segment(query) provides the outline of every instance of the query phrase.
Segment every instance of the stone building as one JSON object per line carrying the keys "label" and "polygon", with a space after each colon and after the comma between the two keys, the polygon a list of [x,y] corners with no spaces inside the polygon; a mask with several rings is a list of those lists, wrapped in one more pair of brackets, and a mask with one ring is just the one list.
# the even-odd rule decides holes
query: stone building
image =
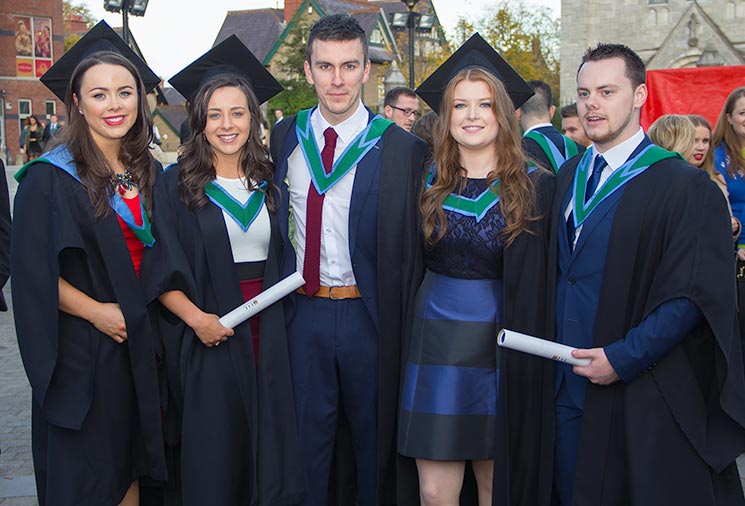
{"label": "stone building", "polygon": [[576,95],[576,72],[585,49],[600,42],[614,42],[626,44],[640,55],[649,69],[745,64],[745,0],[562,0],[561,47],[561,104],[574,102]]}
{"label": "stone building", "polygon": [[65,119],[64,105],[38,80],[64,52],[64,35],[62,2],[58,0],[1,0],[0,5],[0,157],[12,164],[21,160],[19,138],[22,124],[28,116],[35,115],[40,122],[46,122],[52,113],[58,113],[59,117]]}

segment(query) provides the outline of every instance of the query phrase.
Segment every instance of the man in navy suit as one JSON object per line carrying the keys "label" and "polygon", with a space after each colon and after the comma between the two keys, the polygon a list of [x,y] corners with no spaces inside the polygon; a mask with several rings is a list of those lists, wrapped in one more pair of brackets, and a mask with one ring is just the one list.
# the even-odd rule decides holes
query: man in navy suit
{"label": "man in navy suit", "polygon": [[[368,80],[370,64],[367,54],[367,36],[355,19],[347,15],[334,15],[321,18],[310,31],[304,68],[307,80],[316,90],[319,105],[276,124],[271,138],[272,155],[277,168],[276,179],[284,194],[278,215],[284,237],[284,271],[301,271],[307,284],[288,301],[288,337],[304,472],[306,505],[327,506],[331,464],[339,419],[347,420],[354,456],[342,469],[356,468],[356,503],[360,506],[401,503],[396,490],[397,460],[395,442],[402,330],[423,270],[416,223],[419,186],[427,147],[420,140],[367,109],[361,101],[362,85]],[[287,234],[290,209],[293,215],[295,250]]]}
{"label": "man in navy suit", "polygon": [[643,61],[625,45],[602,44],[586,53],[577,75],[579,117],[593,145],[584,154],[565,163],[559,172],[553,208],[548,293],[556,341],[575,347],[574,357],[591,359],[589,365],[546,364],[546,413],[543,419],[544,446],[541,491],[544,506],[553,500],[564,506],[633,505],[719,505],[744,504],[734,460],[745,448],[745,388],[739,336],[736,320],[731,238],[726,203],[705,174],[692,169],[677,155],[651,144],[640,127],[640,110],[647,97]]}
{"label": "man in navy suit", "polygon": [[584,147],[578,145],[571,139],[563,135],[552,125],[551,120],[555,111],[555,107],[552,102],[552,94],[550,86],[545,82],[538,80],[532,80],[527,83],[534,91],[534,95],[523,104],[517,111],[518,118],[524,131],[522,142],[523,148],[528,158],[537,165],[549,171],[556,172],[566,160],[584,151]]}

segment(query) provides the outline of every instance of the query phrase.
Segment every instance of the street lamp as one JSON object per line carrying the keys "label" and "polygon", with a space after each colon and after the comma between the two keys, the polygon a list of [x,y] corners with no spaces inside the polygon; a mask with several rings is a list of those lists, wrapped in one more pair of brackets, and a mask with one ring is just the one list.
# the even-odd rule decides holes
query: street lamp
{"label": "street lamp", "polygon": [[417,25],[417,18],[422,15],[413,11],[419,0],[400,0],[405,4],[409,11],[408,15],[407,24],[409,35],[409,87],[413,89],[414,87],[414,45],[415,29]]}
{"label": "street lamp", "polygon": [[132,14],[134,16],[144,16],[149,0],[104,0],[104,9],[110,12],[122,12],[123,20],[123,24],[122,31],[123,39],[128,46],[129,44],[128,14]]}

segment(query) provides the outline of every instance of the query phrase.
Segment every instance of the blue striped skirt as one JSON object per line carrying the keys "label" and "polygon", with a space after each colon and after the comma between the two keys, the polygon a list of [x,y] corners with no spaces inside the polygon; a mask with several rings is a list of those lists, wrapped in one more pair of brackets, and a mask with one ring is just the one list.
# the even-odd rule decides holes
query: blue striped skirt
{"label": "blue striped skirt", "polygon": [[497,406],[498,377],[496,333],[500,326],[502,285],[501,280],[478,280],[454,278],[428,271],[417,295],[415,316],[402,389],[399,422],[399,452],[406,456],[434,460],[485,460],[493,458],[494,429]]}

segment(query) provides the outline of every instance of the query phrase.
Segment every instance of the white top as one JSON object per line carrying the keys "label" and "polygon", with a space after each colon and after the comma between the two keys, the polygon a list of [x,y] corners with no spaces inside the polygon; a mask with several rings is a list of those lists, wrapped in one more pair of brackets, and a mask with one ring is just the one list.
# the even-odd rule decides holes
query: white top
{"label": "white top", "polygon": [[[245,232],[228,213],[222,211],[228,234],[233,257],[234,263],[265,261],[268,255],[271,227],[267,208],[265,204],[255,220]],[[234,198],[244,206],[254,191],[247,190],[246,178],[226,178],[217,176],[215,181]]]}
{"label": "white top", "polygon": [[[606,182],[613,172],[626,162],[634,151],[641,143],[644,139],[645,134],[641,127],[633,136],[619,144],[609,149],[604,153],[599,153],[595,145],[591,145],[592,155],[590,167],[594,165],[595,158],[598,154],[602,154],[607,164],[602,171],[598,185],[598,189]],[[573,196],[572,196],[566,209],[564,215],[566,221],[573,210]],[[574,247],[579,238],[583,225],[581,225],[575,230]],[[570,191],[572,191],[573,186],[570,186]]]}
{"label": "white top", "polygon": [[[356,285],[349,248],[349,217],[351,197],[357,166],[355,166],[326,193],[322,208],[320,260],[320,286],[341,286]],[[290,200],[294,217],[297,260],[297,271],[302,273],[304,265],[307,197],[311,181],[310,173],[299,144],[288,158],[288,176]],[[357,109],[351,117],[333,127],[338,136],[334,157],[335,161],[353,139],[367,126],[369,114],[360,100]],[[330,125],[318,109],[314,109],[310,120],[319,150],[323,149],[325,142],[323,133]]]}

